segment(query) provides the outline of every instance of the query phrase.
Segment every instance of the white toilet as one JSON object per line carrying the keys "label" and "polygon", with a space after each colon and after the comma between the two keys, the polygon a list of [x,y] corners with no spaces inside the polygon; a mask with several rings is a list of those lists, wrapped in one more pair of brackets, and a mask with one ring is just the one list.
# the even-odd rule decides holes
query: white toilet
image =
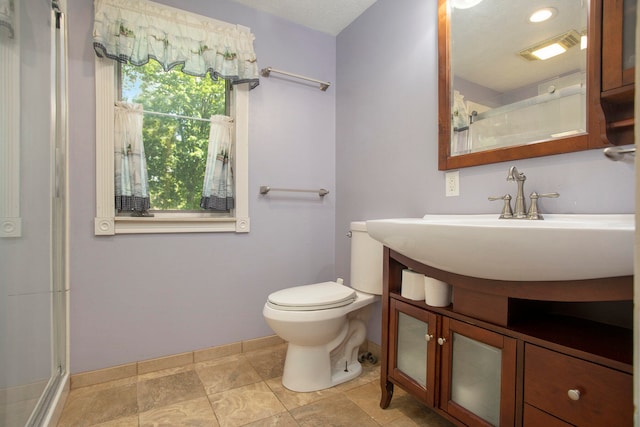
{"label": "white toilet", "polygon": [[366,234],[366,222],[351,222],[351,287],[345,286],[340,278],[335,282],[326,282],[289,288],[272,293],[262,311],[266,321],[273,331],[288,343],[282,382],[287,389],[299,392],[307,392],[325,389],[355,378],[361,373],[362,368],[358,360],[358,351],[366,336],[366,324],[370,317],[371,305],[382,293],[383,245]]}

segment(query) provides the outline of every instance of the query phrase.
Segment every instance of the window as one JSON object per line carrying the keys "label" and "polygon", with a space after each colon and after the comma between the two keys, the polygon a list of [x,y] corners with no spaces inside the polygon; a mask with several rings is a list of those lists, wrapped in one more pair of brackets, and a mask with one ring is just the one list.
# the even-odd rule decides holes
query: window
{"label": "window", "polygon": [[[249,28],[224,22],[144,0],[102,0],[95,5],[93,43],[96,54],[95,69],[96,93],[96,205],[95,234],[202,232],[229,231],[244,233],[249,231],[248,202],[248,92],[259,84],[257,64],[253,46],[254,37]],[[164,70],[174,68],[192,76],[199,76],[200,84],[215,85],[215,81],[231,81],[231,89],[224,87],[225,113],[233,120],[233,129],[225,135],[232,140],[234,153],[228,165],[233,169],[234,199],[233,207],[226,212],[216,213],[193,208],[202,195],[200,190],[188,189],[191,185],[183,185],[187,181],[196,182],[195,169],[202,168],[199,159],[204,149],[196,144],[190,149],[175,156],[165,156],[164,162],[155,162],[162,157],[162,143],[150,143],[147,156],[152,170],[149,177],[157,187],[154,191],[154,216],[135,217],[116,214],[114,167],[115,150],[114,135],[114,107],[120,96],[144,97],[150,94],[135,95],[127,92],[136,88],[138,77],[122,84],[122,90],[116,90],[116,77],[120,64],[130,64],[138,69],[130,73],[144,73],[140,66],[159,62]],[[177,129],[181,126],[195,128],[203,125],[199,121],[173,118],[161,123],[159,116],[149,120],[156,133],[155,137],[171,140],[165,147],[180,151],[190,144],[177,144],[197,137]],[[191,103],[180,100],[180,108],[169,113],[203,118],[210,115],[210,109],[190,113]],[[179,89],[174,86],[174,94],[163,99],[169,104],[179,99]],[[144,109],[158,112],[154,105],[144,105]],[[121,156],[128,151],[123,148],[116,155]],[[223,93],[212,89],[211,96]],[[176,171],[193,167],[194,171]],[[127,65],[123,65],[123,72],[127,73]]]}
{"label": "window", "polygon": [[96,202],[95,235],[143,233],[214,232],[232,231],[237,232],[248,232],[250,224],[248,214],[248,101],[249,83],[235,85],[229,93],[229,115],[234,119],[235,157],[234,173],[236,202],[235,209],[227,215],[216,214],[200,211],[160,212],[151,217],[137,217],[117,216],[115,208],[113,171],[114,167],[114,116],[113,107],[117,98],[115,84],[117,63],[108,59],[96,58]]}
{"label": "window", "polygon": [[[223,79],[213,80],[208,76],[200,77],[192,76],[175,69],[165,72],[157,61],[152,60],[143,66],[134,66],[127,64],[118,64],[118,100],[142,104],[144,109],[143,122],[143,137],[147,168],[151,215],[165,211],[201,212],[200,203],[208,149],[210,123],[209,118],[213,115],[228,115],[229,83]],[[211,215],[229,216],[229,212],[221,214],[211,212]],[[130,215],[130,212],[119,212],[118,215]]]}

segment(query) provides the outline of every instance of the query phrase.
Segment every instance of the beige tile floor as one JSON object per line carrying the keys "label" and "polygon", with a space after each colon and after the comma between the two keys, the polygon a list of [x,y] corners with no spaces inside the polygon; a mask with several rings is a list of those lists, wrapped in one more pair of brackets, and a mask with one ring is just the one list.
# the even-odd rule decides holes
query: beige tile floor
{"label": "beige tile floor", "polygon": [[373,426],[406,427],[410,426],[447,427],[451,424],[397,388],[390,406],[385,410],[380,409],[379,365],[363,364],[363,372],[358,378],[330,389],[308,393],[295,393],[284,388],[280,382],[286,349],[286,343],[267,348],[109,382],[73,389],[69,395],[57,427],[78,426],[121,427],[138,426],[201,426],[224,427],[247,426],[255,427],[278,426],[295,426],[324,427],[329,426],[362,427]]}

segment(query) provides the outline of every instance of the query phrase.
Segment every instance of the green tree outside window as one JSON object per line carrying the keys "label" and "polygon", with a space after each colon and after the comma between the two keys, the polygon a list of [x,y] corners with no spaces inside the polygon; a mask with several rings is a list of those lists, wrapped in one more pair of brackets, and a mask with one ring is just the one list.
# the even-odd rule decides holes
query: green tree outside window
{"label": "green tree outside window", "polygon": [[[151,210],[185,210],[200,211],[200,202],[206,163],[209,133],[209,123],[205,121],[145,114],[143,125],[143,140],[146,151]],[[196,77],[188,75],[175,68],[166,73],[159,63],[153,60],[143,66],[121,65],[121,100],[143,104],[144,110],[207,119],[216,114],[227,114],[227,84],[223,79],[213,80],[210,76]]]}

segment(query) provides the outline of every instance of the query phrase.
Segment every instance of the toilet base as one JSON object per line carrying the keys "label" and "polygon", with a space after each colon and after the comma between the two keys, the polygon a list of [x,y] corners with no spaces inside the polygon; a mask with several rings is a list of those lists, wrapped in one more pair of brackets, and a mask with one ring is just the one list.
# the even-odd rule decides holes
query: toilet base
{"label": "toilet base", "polygon": [[283,386],[291,391],[300,392],[311,392],[329,388],[355,378],[361,374],[362,370],[362,366],[357,360],[345,363],[343,367],[331,367],[331,359],[326,346],[311,347],[307,346],[300,346],[289,343],[286,356],[282,382]]}
{"label": "toilet base", "polygon": [[357,377],[362,371],[362,367],[358,360],[358,348],[364,342],[366,333],[366,326],[361,316],[369,317],[369,306],[358,311],[351,313],[340,334],[330,343],[318,346],[303,346],[289,343],[284,368],[282,382],[285,387],[293,391],[302,392],[316,391],[332,387]]}

